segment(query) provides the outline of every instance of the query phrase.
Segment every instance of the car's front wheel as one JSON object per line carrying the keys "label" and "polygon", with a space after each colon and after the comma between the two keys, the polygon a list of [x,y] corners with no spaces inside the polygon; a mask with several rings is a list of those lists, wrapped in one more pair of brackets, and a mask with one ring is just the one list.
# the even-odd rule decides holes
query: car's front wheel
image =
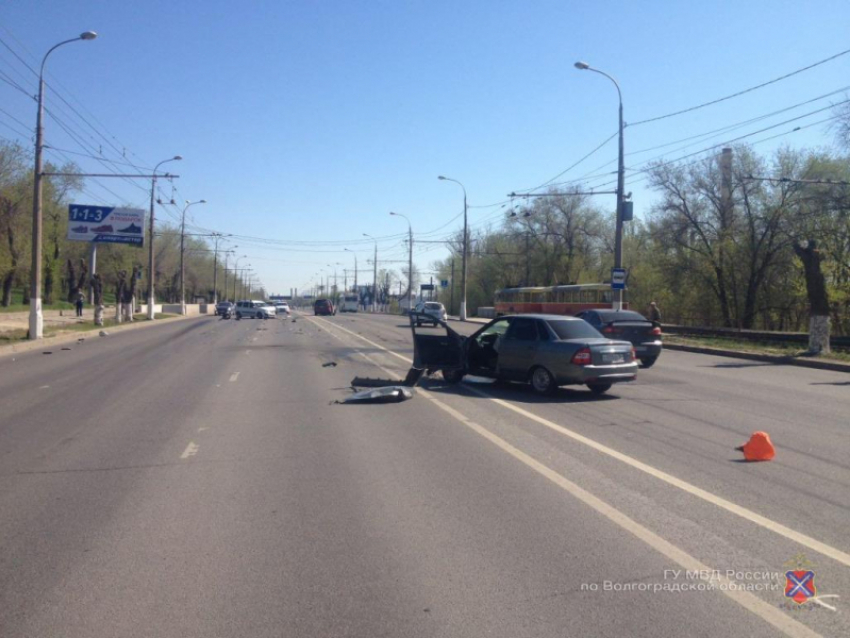
{"label": "car's front wheel", "polygon": [[601,395],[607,392],[611,388],[611,384],[588,384],[588,387],[594,395]]}
{"label": "car's front wheel", "polygon": [[530,381],[532,388],[537,394],[544,395],[550,395],[554,393],[557,387],[556,381],[551,373],[545,367],[536,367],[531,372],[530,377]]}

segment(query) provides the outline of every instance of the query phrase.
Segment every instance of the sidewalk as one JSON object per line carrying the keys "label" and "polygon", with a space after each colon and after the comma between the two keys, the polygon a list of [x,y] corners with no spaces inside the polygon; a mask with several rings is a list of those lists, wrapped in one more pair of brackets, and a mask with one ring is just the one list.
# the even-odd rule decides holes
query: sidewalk
{"label": "sidewalk", "polygon": [[[82,338],[98,338],[101,329],[111,335],[126,331],[161,325],[174,322],[211,316],[212,315],[190,315],[188,316],[177,316],[152,321],[146,320],[137,320],[133,322],[93,329],[88,331],[72,331],[64,332],[38,340],[31,341],[27,340],[5,345],[0,345],[0,358],[40,349],[49,350],[53,347],[75,342]],[[76,322],[77,317],[70,317],[74,320],[70,323]]]}

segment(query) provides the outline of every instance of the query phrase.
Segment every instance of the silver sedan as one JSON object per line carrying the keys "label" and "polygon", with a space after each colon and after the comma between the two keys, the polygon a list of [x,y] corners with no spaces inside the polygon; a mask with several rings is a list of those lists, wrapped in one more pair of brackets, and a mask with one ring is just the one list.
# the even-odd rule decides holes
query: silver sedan
{"label": "silver sedan", "polygon": [[467,374],[502,380],[530,383],[536,393],[552,394],[558,386],[583,384],[596,394],[605,393],[614,383],[632,381],[636,378],[638,365],[632,343],[608,339],[582,319],[557,315],[529,314],[507,316],[493,320],[469,337],[462,337],[443,324],[449,332],[447,337],[415,334],[416,365],[433,371],[439,368],[447,382],[458,382]]}

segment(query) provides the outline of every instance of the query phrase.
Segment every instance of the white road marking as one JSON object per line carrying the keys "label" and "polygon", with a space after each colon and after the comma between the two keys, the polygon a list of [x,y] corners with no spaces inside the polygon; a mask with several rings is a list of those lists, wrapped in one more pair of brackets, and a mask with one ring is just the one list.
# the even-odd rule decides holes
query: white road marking
{"label": "white road marking", "polygon": [[48,385],[43,385],[42,387],[41,385],[39,389],[48,389],[51,387]]}
{"label": "white road marking", "polygon": [[180,458],[182,459],[186,459],[195,455],[196,455],[199,449],[199,445],[194,443],[195,442],[190,442]]}
{"label": "white road marking", "polygon": [[240,373],[239,371],[236,372],[231,374],[229,381],[231,382],[235,382],[237,380]]}
{"label": "white road marking", "polygon": [[[788,636],[796,638],[821,638],[819,634],[785,614],[776,606],[763,600],[755,595],[736,586],[737,582],[720,575],[722,571],[713,569],[592,494],[473,421],[457,410],[437,399],[426,389],[421,394],[439,408],[525,465],[547,479],[627,532],[631,534],[686,570],[719,575],[706,582],[702,581],[706,586],[714,585],[715,589]],[[354,351],[390,375],[394,373],[359,350]],[[344,342],[340,337],[329,330],[334,337]]]}
{"label": "white road marking", "polygon": [[210,428],[207,427],[199,427],[198,430],[198,432],[201,432],[206,430]]}
{"label": "white road marking", "polygon": [[245,353],[246,355],[250,355],[251,351],[250,350],[246,350]]}
{"label": "white road marking", "polygon": [[[850,554],[833,547],[714,494],[698,487],[571,430],[471,386],[465,384],[465,388],[478,395],[492,400],[494,403],[536,422],[658,479],[766,529],[791,540],[847,566],[850,566]],[[392,351],[345,328],[332,324],[337,328],[407,362],[412,363],[410,359]],[[316,319],[328,323],[325,319]]]}

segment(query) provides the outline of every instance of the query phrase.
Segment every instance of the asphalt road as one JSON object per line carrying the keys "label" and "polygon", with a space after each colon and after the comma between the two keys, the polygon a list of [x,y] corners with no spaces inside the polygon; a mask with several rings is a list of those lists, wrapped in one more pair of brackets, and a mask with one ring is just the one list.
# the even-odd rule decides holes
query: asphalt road
{"label": "asphalt road", "polygon": [[[538,398],[523,386],[464,383],[453,388],[428,378],[411,401],[388,405],[342,405],[353,376],[402,377],[412,354],[410,332],[400,317],[358,315],[269,321],[198,319],[101,338],[89,337],[67,350],[0,357],[0,637],[241,636],[850,636],[850,442],[847,435],[850,381],[845,374],[666,351],[656,366],[600,399],[581,388],[560,390],[554,398]],[[770,463],[745,464],[733,449],[757,429],[769,432],[779,452]],[[797,605],[784,596],[786,570],[812,570],[820,603]],[[468,334],[476,326],[452,324]]]}

